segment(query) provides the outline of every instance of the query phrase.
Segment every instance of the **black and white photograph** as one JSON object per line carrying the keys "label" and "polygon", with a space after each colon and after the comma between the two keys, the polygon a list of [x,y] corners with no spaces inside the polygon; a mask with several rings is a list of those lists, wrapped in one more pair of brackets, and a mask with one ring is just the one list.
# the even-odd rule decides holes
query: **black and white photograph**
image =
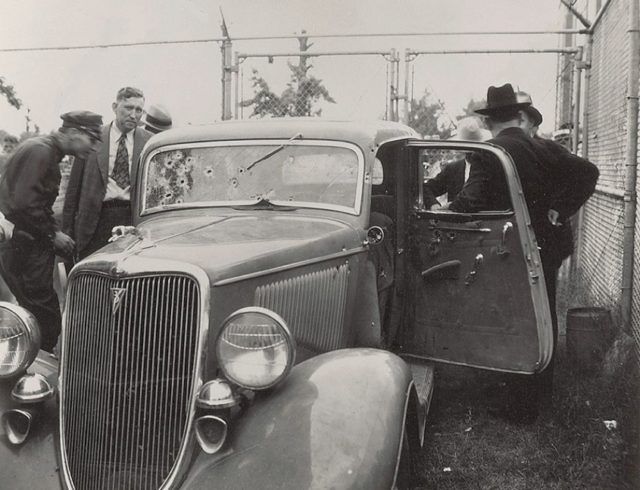
{"label": "black and white photograph", "polygon": [[0,490],[431,490],[632,490],[640,488],[640,218],[637,204],[640,121],[640,0],[112,0],[3,0],[0,21]]}

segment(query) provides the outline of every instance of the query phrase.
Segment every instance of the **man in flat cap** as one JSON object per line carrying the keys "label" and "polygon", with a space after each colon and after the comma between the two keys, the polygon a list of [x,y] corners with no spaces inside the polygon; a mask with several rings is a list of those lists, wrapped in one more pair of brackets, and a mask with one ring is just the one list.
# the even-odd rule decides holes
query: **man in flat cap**
{"label": "man in flat cap", "polygon": [[52,206],[58,194],[61,175],[59,164],[64,155],[72,155],[78,158],[86,158],[95,148],[100,139],[101,115],[86,111],[74,111],[62,115],[63,125],[50,135],[31,138],[19,145],[8,161],[5,173],[0,181],[0,212],[14,227],[3,226],[5,240],[0,247],[0,271],[19,304],[34,314],[41,328],[43,350],[52,352],[60,332],[61,318],[58,299],[53,287],[53,272],[55,255],[71,257],[75,242],[66,234],[60,231],[53,214]]}
{"label": "man in flat cap", "polygon": [[[594,190],[597,173],[585,179],[582,185],[576,185],[575,179],[567,178],[567,169],[563,169],[561,159],[543,143],[533,138],[522,129],[524,113],[531,105],[531,100],[519,100],[510,83],[499,87],[490,86],[487,93],[487,107],[476,112],[486,117],[484,121],[494,137],[487,141],[501,147],[511,156],[518,174],[539,248],[552,317],[554,342],[554,352],[557,341],[557,319],[555,313],[555,300],[557,273],[563,258],[557,230],[558,225],[574,213],[588,198]],[[473,163],[467,183],[450,206],[452,211],[467,212],[510,209],[511,205],[507,184],[503,169],[497,159],[481,158]],[[550,405],[554,357],[543,373],[532,376],[529,382],[516,383],[511,405],[503,414],[516,421],[531,422],[537,417],[539,404],[544,407]]]}
{"label": "man in flat cap", "polygon": [[124,87],[117,92],[116,99],[112,106],[115,116],[115,120],[101,128],[102,143],[97,150],[86,159],[76,159],[71,170],[63,210],[63,230],[75,240],[78,258],[82,259],[107,244],[113,228],[118,225],[131,225],[131,200],[134,193],[138,170],[138,161],[143,147],[151,136],[149,132],[139,126],[144,110],[144,95],[141,90],[131,87]]}

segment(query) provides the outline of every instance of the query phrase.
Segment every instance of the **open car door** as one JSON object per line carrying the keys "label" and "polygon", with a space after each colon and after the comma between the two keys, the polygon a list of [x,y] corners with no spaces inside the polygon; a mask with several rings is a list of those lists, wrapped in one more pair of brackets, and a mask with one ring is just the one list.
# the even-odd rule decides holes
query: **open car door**
{"label": "open car door", "polygon": [[[444,362],[515,373],[533,373],[542,371],[550,360],[553,348],[551,319],[540,257],[518,176],[511,158],[499,147],[483,143],[459,142],[426,142],[422,140],[410,140],[405,143],[405,177],[411,183],[403,190],[406,194],[407,230],[405,257],[404,293],[406,317],[398,336],[402,354]],[[477,157],[498,159],[504,171],[511,206],[468,213],[457,213],[446,210],[432,212],[424,202],[425,180],[437,172],[429,173],[432,165],[446,165],[461,158],[473,161]]]}

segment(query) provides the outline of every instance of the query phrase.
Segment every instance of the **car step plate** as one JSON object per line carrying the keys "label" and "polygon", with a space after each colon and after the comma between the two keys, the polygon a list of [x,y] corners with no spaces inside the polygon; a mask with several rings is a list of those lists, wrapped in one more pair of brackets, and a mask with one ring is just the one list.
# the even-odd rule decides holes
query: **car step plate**
{"label": "car step plate", "polygon": [[421,447],[424,442],[424,436],[426,425],[426,420],[430,406],[434,385],[434,374],[435,368],[433,363],[428,361],[423,360],[412,357],[404,357],[404,359],[409,365],[411,369],[414,383],[417,392],[419,403],[418,413],[419,435]]}

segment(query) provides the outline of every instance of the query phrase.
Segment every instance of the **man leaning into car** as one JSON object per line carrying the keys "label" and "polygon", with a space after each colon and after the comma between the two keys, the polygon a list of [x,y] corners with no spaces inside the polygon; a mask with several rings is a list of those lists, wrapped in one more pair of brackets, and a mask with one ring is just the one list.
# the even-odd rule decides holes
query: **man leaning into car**
{"label": "man leaning into car", "polygon": [[86,111],[74,111],[62,115],[63,126],[50,135],[35,137],[27,140],[19,146],[8,161],[5,174],[0,182],[0,211],[14,226],[11,239],[3,243],[0,252],[0,270],[9,287],[20,305],[30,311],[36,318],[41,328],[42,342],[41,349],[52,353],[61,328],[61,317],[58,299],[53,287],[54,255],[69,256],[73,253],[74,241],[59,229],[53,214],[52,206],[57,197],[61,178],[59,164],[65,154],[83,158],[93,151],[100,138],[99,130],[102,120],[100,115]]}

